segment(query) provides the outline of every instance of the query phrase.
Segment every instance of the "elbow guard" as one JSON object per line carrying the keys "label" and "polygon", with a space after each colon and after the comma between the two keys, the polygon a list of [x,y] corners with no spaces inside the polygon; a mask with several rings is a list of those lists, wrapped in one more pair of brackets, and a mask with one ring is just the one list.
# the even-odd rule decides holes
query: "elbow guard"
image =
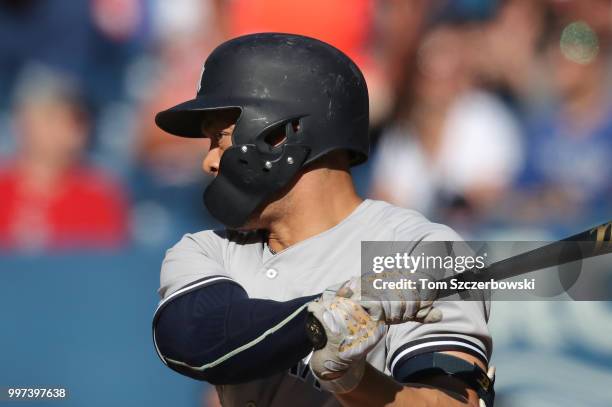
{"label": "elbow guard", "polygon": [[153,322],[153,336],[157,352],[164,363],[177,372],[195,379],[208,381],[213,384],[234,384],[261,378],[289,368],[310,353],[312,346],[305,333],[307,313],[306,304],[318,296],[304,297],[285,302],[249,298],[244,289],[232,280],[222,277],[214,277],[193,284],[176,292],[161,303],[155,314]]}

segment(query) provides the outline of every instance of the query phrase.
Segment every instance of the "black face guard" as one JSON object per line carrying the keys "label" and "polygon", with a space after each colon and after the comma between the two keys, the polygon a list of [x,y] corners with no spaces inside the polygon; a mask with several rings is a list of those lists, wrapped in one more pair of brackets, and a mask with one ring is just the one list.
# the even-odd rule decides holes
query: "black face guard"
{"label": "black face guard", "polygon": [[[204,204],[214,217],[230,228],[238,228],[244,225],[252,214],[271,197],[278,192],[294,178],[302,167],[308,156],[310,151],[308,147],[292,143],[296,138],[296,129],[293,124],[296,120],[285,123],[285,140],[280,146],[271,146],[265,142],[266,135],[269,131],[262,133],[257,139],[255,144],[246,144],[233,146],[224,152],[219,165],[219,173],[206,189],[204,195]],[[280,126],[273,126],[271,130]]]}

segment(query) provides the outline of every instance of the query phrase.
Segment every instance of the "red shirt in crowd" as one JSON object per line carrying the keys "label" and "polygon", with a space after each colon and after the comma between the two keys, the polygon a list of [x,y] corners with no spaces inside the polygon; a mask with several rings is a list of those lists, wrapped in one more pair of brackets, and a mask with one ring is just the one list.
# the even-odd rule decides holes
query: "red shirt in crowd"
{"label": "red shirt in crowd", "polygon": [[4,249],[47,249],[70,248],[117,248],[125,241],[127,234],[127,208],[124,194],[120,187],[98,171],[87,168],[79,167],[68,171],[55,181],[53,185],[45,190],[29,187],[17,169],[0,170],[0,246]]}

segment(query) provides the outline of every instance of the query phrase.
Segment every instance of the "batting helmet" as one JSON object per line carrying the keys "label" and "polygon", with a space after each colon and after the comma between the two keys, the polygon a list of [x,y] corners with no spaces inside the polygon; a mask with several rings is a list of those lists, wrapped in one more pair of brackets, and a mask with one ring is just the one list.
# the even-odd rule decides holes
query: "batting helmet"
{"label": "batting helmet", "polygon": [[[352,166],[367,160],[369,148],[368,131],[369,119],[367,87],[363,75],[355,64],[341,51],[319,40],[297,35],[273,33],[261,33],[234,38],[218,46],[205,61],[196,98],[156,114],[155,120],[158,126],[169,133],[186,137],[202,137],[202,123],[204,115],[222,109],[241,109],[232,137],[232,146],[223,153],[217,175],[204,192],[204,202],[211,214],[228,227],[241,227],[253,212],[293,179],[300,169],[327,153],[340,149],[349,151]],[[270,145],[268,135],[283,129],[287,138],[279,145]]]}

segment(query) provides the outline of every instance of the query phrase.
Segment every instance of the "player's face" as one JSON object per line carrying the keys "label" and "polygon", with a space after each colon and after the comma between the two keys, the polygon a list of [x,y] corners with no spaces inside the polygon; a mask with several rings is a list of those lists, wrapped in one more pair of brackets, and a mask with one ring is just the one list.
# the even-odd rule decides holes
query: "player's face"
{"label": "player's face", "polygon": [[[240,111],[230,110],[217,112],[204,120],[202,126],[203,135],[210,141],[210,145],[209,150],[203,161],[202,168],[208,174],[216,176],[219,170],[219,164],[222,156],[225,151],[232,146],[232,137],[236,122]],[[272,133],[266,137],[266,141],[273,146],[277,146],[283,143],[286,139],[285,131],[281,127],[280,131]]]}
{"label": "player's face", "polygon": [[[210,142],[210,146],[208,152],[203,160],[202,167],[205,172],[214,176],[218,175],[221,158],[224,152],[232,146],[232,137],[238,116],[236,112],[230,111],[221,111],[204,120],[202,127],[203,134]],[[282,198],[278,198],[267,203],[256,211],[241,229],[257,229],[264,228],[268,222],[267,219],[273,219],[277,217],[278,213],[284,212],[284,208],[289,200],[281,193]],[[284,131],[270,134],[265,140],[273,146],[281,145],[286,139]]]}

